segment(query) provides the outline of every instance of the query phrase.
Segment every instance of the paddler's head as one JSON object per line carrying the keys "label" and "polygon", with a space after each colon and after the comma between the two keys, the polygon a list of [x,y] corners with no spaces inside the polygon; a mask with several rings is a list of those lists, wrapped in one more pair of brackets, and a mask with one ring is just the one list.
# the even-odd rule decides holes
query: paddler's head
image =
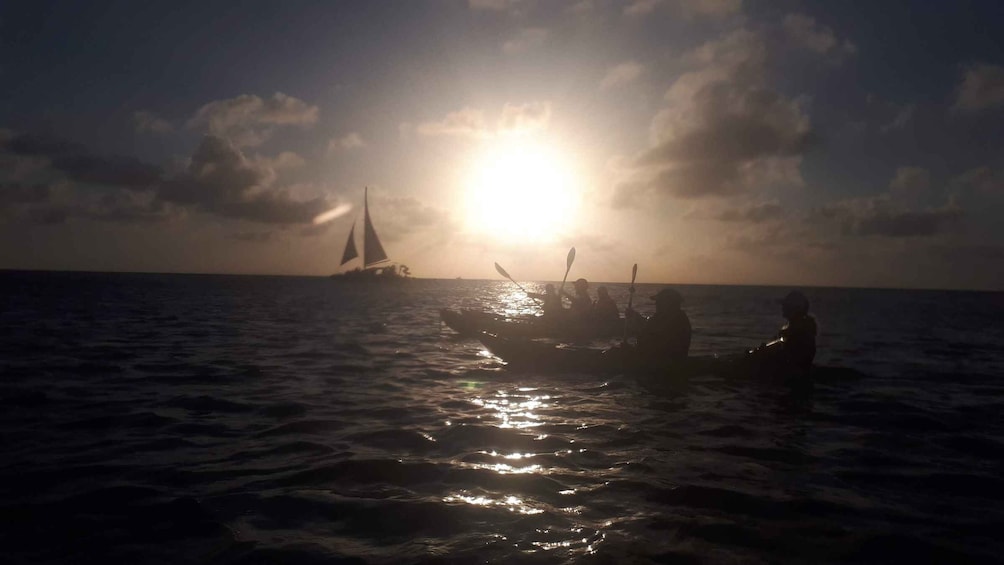
{"label": "paddler's head", "polygon": [[679,308],[683,301],[683,299],[679,292],[671,288],[664,288],[650,298],[656,303],[657,310],[662,309],[675,309]]}
{"label": "paddler's head", "polygon": [[579,294],[586,294],[588,289],[588,281],[583,278],[579,278],[573,283],[575,291]]}
{"label": "paddler's head", "polygon": [[809,307],[809,302],[806,296],[799,291],[793,290],[786,295],[781,301],[782,309],[782,315],[787,319],[804,317],[808,315]]}

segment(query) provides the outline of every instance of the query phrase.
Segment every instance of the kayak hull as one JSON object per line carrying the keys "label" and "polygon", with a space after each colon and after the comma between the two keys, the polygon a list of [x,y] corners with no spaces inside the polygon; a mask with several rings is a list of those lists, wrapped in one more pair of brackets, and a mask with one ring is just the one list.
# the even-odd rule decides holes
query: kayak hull
{"label": "kayak hull", "polygon": [[695,376],[705,374],[713,374],[725,368],[727,361],[713,356],[700,356],[654,365],[641,362],[631,347],[617,347],[606,349],[567,346],[505,337],[482,331],[477,337],[491,353],[506,362],[507,366],[516,370],[552,373],[622,374],[667,374],[683,376]]}
{"label": "kayak hull", "polygon": [[461,335],[467,337],[478,337],[481,332],[487,332],[500,337],[525,339],[544,338],[566,339],[578,341],[601,338],[609,338],[624,335],[624,319],[604,323],[573,324],[566,322],[551,322],[538,317],[530,317],[519,319],[513,319],[475,310],[440,309],[440,319],[449,327]]}

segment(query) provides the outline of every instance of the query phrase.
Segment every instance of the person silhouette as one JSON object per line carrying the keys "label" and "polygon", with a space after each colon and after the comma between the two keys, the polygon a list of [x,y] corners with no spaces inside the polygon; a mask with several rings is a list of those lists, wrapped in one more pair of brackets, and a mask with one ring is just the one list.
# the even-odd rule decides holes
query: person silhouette
{"label": "person silhouette", "polygon": [[593,305],[593,309],[592,313],[594,321],[601,324],[615,322],[620,320],[620,312],[616,303],[609,295],[608,289],[604,286],[597,287],[597,299]]}
{"label": "person silhouette", "polygon": [[692,334],[691,324],[688,316],[681,308],[683,299],[679,292],[670,288],[664,288],[651,298],[656,303],[656,313],[647,319],[632,309],[626,310],[626,315],[637,333],[638,352],[642,362],[649,365],[657,365],[688,358]]}
{"label": "person silhouette", "polygon": [[754,372],[759,375],[785,379],[804,377],[810,373],[816,352],[817,325],[815,319],[809,315],[809,301],[803,293],[797,290],[792,290],[780,302],[782,309],[782,315],[787,321],[778,333],[773,341],[764,344],[749,352],[751,359],[755,361]]}

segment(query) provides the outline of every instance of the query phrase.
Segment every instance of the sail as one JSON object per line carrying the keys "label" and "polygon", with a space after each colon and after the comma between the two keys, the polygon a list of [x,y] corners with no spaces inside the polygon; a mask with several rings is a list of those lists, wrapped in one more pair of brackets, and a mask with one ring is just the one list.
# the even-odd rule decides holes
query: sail
{"label": "sail", "polygon": [[359,256],[354,241],[354,226],[354,221],[349,234],[340,264],[342,265]]}
{"label": "sail", "polygon": [[368,187],[364,195],[364,265],[367,266],[389,260],[372,225],[368,209]]}

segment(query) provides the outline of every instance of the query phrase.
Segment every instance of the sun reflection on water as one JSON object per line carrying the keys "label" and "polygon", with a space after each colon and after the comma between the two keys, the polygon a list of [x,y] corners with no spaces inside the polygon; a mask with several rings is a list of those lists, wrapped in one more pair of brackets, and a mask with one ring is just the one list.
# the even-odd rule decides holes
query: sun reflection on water
{"label": "sun reflection on water", "polygon": [[498,428],[511,428],[522,429],[536,427],[541,425],[541,416],[536,412],[552,407],[548,401],[552,398],[547,395],[511,395],[503,391],[497,391],[494,397],[475,397],[470,401],[477,405],[495,411],[495,415],[499,420]]}
{"label": "sun reflection on water", "polygon": [[[607,535],[595,526],[578,497],[582,493],[581,485],[563,484],[554,490],[564,503],[524,497],[518,492],[493,492],[461,490],[448,491],[442,500],[449,504],[465,504],[487,509],[504,509],[518,515],[545,515],[551,525],[543,531],[537,528],[527,531],[498,532],[510,539],[523,540],[516,545],[529,552],[567,552],[578,555],[596,553]],[[465,387],[464,392],[469,402],[481,409],[477,415],[478,424],[507,431],[501,436],[488,435],[494,438],[515,434],[538,441],[546,440],[552,436],[549,426],[556,423],[567,427],[568,416],[559,414],[562,402],[538,387],[523,386],[501,389],[486,386],[478,388]],[[456,466],[487,471],[500,475],[521,476],[562,474],[561,463],[554,463],[585,449],[573,449],[575,440],[566,437],[567,444],[540,450],[486,446],[463,461],[453,461]],[[590,426],[582,422],[576,431],[588,430]],[[568,481],[568,477],[561,477],[560,482]]]}
{"label": "sun reflection on water", "polygon": [[490,497],[482,495],[475,496],[460,492],[443,497],[443,501],[447,503],[456,503],[460,502],[485,507],[502,507],[512,512],[528,515],[540,514],[545,511],[541,508],[533,506],[512,494],[500,499],[494,499]]}

